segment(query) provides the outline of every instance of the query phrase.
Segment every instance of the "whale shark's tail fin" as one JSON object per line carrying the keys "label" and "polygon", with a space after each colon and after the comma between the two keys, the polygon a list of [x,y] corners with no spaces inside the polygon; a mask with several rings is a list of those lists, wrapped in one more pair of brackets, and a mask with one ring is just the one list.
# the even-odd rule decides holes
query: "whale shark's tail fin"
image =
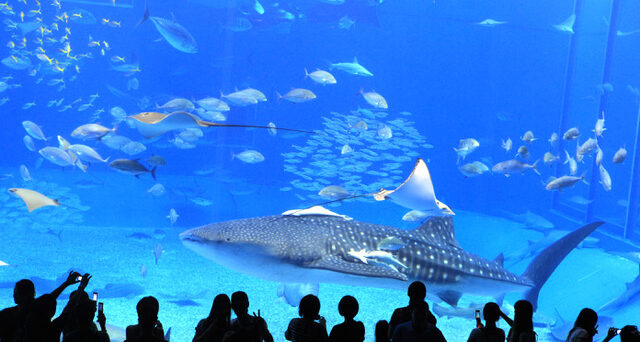
{"label": "whale shark's tail fin", "polygon": [[545,249],[535,257],[522,275],[522,277],[531,280],[535,286],[525,293],[524,298],[532,303],[535,310],[537,307],[537,302],[539,293],[542,287],[557,267],[572,250],[589,235],[605,222],[597,221],[588,224],[568,234]]}

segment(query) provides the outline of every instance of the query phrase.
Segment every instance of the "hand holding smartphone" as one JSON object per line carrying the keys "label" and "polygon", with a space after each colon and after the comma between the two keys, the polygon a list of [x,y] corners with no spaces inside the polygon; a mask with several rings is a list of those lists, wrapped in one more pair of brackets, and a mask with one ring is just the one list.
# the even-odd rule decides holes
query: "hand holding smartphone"
{"label": "hand holding smartphone", "polygon": [[477,328],[481,328],[482,326],[482,324],[480,314],[480,310],[475,310],[475,314],[476,324]]}
{"label": "hand holding smartphone", "polygon": [[93,292],[93,301],[97,301],[98,299],[98,292]]}

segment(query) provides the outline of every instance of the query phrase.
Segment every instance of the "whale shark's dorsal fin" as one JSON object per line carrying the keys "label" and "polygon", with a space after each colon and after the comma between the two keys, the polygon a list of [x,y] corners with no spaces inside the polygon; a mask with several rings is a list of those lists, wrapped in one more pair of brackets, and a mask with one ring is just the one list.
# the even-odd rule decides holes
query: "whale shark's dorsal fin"
{"label": "whale shark's dorsal fin", "polygon": [[414,230],[414,235],[416,238],[420,238],[426,241],[433,241],[455,247],[461,248],[455,236],[453,218],[449,216],[447,217],[436,217],[432,217],[423,224]]}

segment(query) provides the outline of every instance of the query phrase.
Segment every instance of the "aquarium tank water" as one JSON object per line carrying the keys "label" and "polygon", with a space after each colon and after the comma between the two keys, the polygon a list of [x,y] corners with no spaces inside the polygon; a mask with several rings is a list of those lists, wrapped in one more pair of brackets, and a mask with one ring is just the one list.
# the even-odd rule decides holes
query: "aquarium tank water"
{"label": "aquarium tank water", "polygon": [[[73,271],[92,274],[86,292],[98,292],[112,341],[123,341],[124,327],[137,323],[136,304],[144,296],[155,296],[160,303],[159,318],[171,341],[192,341],[198,321],[208,316],[214,296],[244,290],[250,299],[249,313],[260,313],[276,341],[281,341],[303,295],[317,294],[329,329],[342,321],[337,304],[345,294],[357,298],[368,341],[373,341],[376,322],[390,319],[394,309],[408,304],[407,287],[415,279],[426,283],[428,303],[447,341],[465,341],[476,324],[473,311],[494,300],[512,318],[514,302],[527,297],[537,308],[533,321],[539,341],[564,341],[582,307],[598,311],[601,340],[609,328],[639,323],[640,153],[640,2],[628,0],[546,0],[525,2],[420,0],[10,0],[0,3],[3,30],[0,34],[0,223],[0,309],[13,306],[13,287],[20,278],[34,281],[37,296],[51,292]],[[58,297],[57,314],[65,307],[74,284]],[[510,329],[502,319],[497,326]]]}

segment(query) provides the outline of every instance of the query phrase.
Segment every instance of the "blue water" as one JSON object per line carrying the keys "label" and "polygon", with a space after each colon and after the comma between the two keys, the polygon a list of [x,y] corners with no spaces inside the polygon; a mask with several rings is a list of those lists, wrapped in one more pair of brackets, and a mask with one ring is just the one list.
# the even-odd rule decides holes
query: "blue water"
{"label": "blue water", "polygon": [[[1,17],[19,23],[42,19],[42,29],[24,35],[5,20],[0,57],[27,56],[33,65],[21,71],[0,65],[0,76],[9,87],[0,93],[1,129],[0,186],[5,189],[17,187],[36,190],[65,204],[28,213],[23,203],[6,192],[0,194],[0,221],[3,227],[0,260],[10,265],[0,267],[0,308],[12,305],[10,283],[33,276],[54,280],[71,267],[95,274],[89,289],[124,283],[132,293],[103,299],[108,323],[122,327],[136,322],[135,303],[144,295],[154,295],[161,301],[160,320],[171,329],[173,341],[189,341],[198,320],[206,316],[214,295],[244,289],[250,296],[252,310],[260,309],[276,339],[281,341],[289,319],[298,311],[276,298],[278,284],[239,274],[194,253],[178,241],[180,231],[214,222],[281,213],[326,201],[316,194],[326,185],[341,185],[350,193],[364,193],[397,186],[408,176],[417,157],[427,161],[438,199],[454,209],[457,237],[464,249],[491,260],[501,252],[513,255],[553,231],[571,231],[584,223],[585,201],[593,201],[594,218],[608,222],[585,245],[571,253],[541,291],[539,322],[572,321],[582,307],[598,308],[619,295],[638,274],[638,264],[618,255],[637,251],[638,240],[624,238],[639,101],[632,89],[640,87],[636,56],[640,50],[639,3],[622,2],[608,85],[602,83],[611,2],[585,0],[575,27],[575,62],[568,57],[572,35],[553,29],[573,12],[573,1],[541,1],[526,4],[433,2],[347,0],[342,6],[315,1],[260,1],[265,14],[257,14],[253,1],[149,1],[150,15],[177,21],[193,35],[199,49],[196,54],[182,53],[167,43],[150,21],[137,25],[145,10],[143,1],[111,4],[63,2],[60,8],[42,1],[40,14],[28,14],[39,7],[34,0],[10,1],[0,7]],[[125,120],[119,123],[109,112],[118,105],[129,115],[151,110],[176,97],[193,101],[249,87],[261,90],[269,100],[245,107],[231,106],[226,123],[264,125],[315,131],[316,135],[279,132],[274,137],[264,129],[204,128],[193,149],[180,149],[172,142],[178,130],[147,141]],[[563,102],[568,100],[567,127],[579,127],[581,143],[592,136],[603,91],[608,98],[604,132],[598,141],[613,185],[607,192],[592,171],[595,153],[577,166],[590,185],[580,182],[558,194],[558,207],[543,184],[552,176],[570,172],[562,151],[547,142],[552,132],[559,133]],[[60,167],[40,158],[37,149],[57,145],[58,134],[75,144],[86,143],[106,158],[140,158],[141,162],[156,154],[168,162],[156,170],[157,182],[148,174],[136,177],[119,173],[102,163],[91,163],[86,173],[72,167]],[[331,325],[339,323],[336,304],[345,293],[358,297],[369,341],[377,319],[389,319],[393,308],[406,304],[403,291],[321,284],[322,313]],[[359,200],[327,207],[354,219],[410,229],[419,224],[401,220],[407,210],[394,204]],[[526,145],[542,176],[529,171],[507,177],[489,172],[466,179],[457,168],[466,162],[481,161],[489,167],[513,157],[520,145]],[[132,156],[94,140],[81,141],[70,136],[75,127],[92,122],[118,128],[118,135],[145,144],[146,151]],[[470,319],[441,317],[438,324],[450,341],[464,340],[474,324]],[[48,142],[36,140],[36,153],[23,145],[25,119],[40,125]],[[617,327],[631,323],[639,313],[634,299],[611,314]],[[331,63],[352,62],[354,57],[375,76],[363,77],[330,68]],[[338,83],[322,86],[305,77],[304,68],[330,70]],[[309,89],[318,97],[302,104],[277,99],[293,88]],[[458,164],[454,149],[462,138],[475,138],[481,145]],[[129,75],[112,69],[114,56],[139,61],[139,71]],[[91,12],[98,22],[87,25],[55,18],[66,13],[72,17],[78,8]],[[360,90],[381,93],[388,103],[388,110],[376,110],[361,97]],[[231,156],[246,150],[258,150],[266,160],[252,165]],[[551,222],[555,228],[544,230],[521,217],[528,210]],[[37,58],[38,48],[66,70],[54,73],[49,63]],[[530,255],[506,267],[519,275],[531,260]],[[611,159],[620,146],[629,150],[626,162],[615,165]],[[567,63],[574,63],[573,80],[564,98]],[[562,158],[549,167],[541,160],[547,150]],[[463,296],[460,307],[492,299]],[[146,191],[158,182],[167,189],[158,197]],[[488,18],[507,22],[490,28],[476,23]],[[369,129],[360,133],[347,128],[364,119]],[[530,129],[538,139],[527,145],[519,139]],[[385,125],[394,135],[387,141],[376,134]],[[25,164],[34,180],[24,181],[18,166]],[[554,340],[549,329],[539,327],[540,340]],[[514,148],[506,153],[499,144],[510,137]],[[192,299],[198,306],[180,306],[170,301]],[[575,140],[561,144],[575,158]],[[174,225],[166,218],[172,208],[180,215]],[[519,294],[508,294],[504,309],[508,310]],[[352,155],[340,154],[345,142],[355,149]],[[163,252],[156,265],[153,250],[160,243]],[[70,57],[63,54],[65,33],[71,48]],[[638,233],[638,223],[628,226],[629,238]],[[229,27],[246,18],[252,27]],[[139,82],[139,89],[126,89],[133,77]],[[62,78],[66,87],[46,83]],[[341,21],[356,21],[351,27],[339,26]],[[336,164],[350,171],[331,172]],[[100,47],[88,47],[89,41],[100,41]],[[135,232],[148,235],[141,238],[127,237]],[[81,112],[80,106],[91,102],[92,106]],[[101,24],[105,18],[120,25]],[[36,287],[39,294],[50,290]]]}

